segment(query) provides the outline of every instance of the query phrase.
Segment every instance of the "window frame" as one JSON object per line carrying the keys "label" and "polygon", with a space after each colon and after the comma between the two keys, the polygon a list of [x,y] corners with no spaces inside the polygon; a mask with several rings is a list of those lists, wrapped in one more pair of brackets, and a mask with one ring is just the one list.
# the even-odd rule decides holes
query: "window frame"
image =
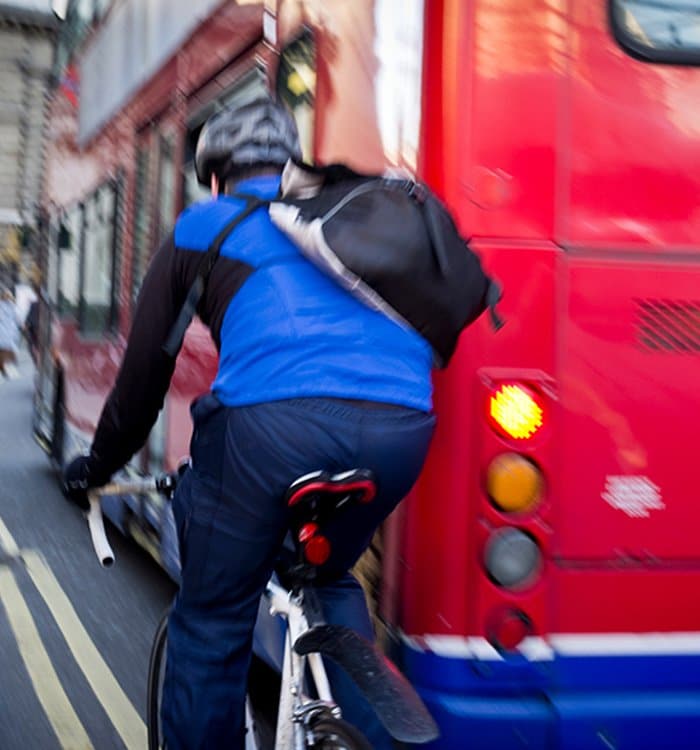
{"label": "window frame", "polygon": [[[79,298],[77,312],[77,323],[80,336],[85,339],[99,339],[107,335],[113,335],[118,327],[118,306],[119,280],[117,274],[119,269],[118,254],[120,240],[119,221],[121,194],[121,182],[119,178],[110,177],[95,186],[80,202],[82,209],[80,252]],[[88,204],[97,199],[101,191],[106,189],[113,191],[113,196],[110,219],[111,229],[111,236],[108,251],[108,265],[110,270],[109,293],[104,324],[100,327],[88,327],[87,322],[88,318],[87,313],[88,304],[85,295],[86,288]]]}
{"label": "window frame", "polygon": [[626,29],[620,17],[624,0],[608,0],[608,15],[612,34],[620,47],[629,55],[635,59],[648,63],[687,66],[700,66],[700,47],[695,50],[675,50],[668,48],[660,49],[643,44]]}
{"label": "window frame", "polygon": [[[297,124],[304,160],[312,165],[315,161],[316,151],[316,105],[318,82],[318,51],[316,38],[313,29],[304,25],[295,36],[290,39],[280,51],[274,78],[274,89],[276,97],[283,102],[292,114]],[[292,52],[307,45],[311,52],[311,70],[314,77],[313,82],[313,89],[306,89],[302,94],[297,96],[299,100],[295,105],[292,101],[294,94],[286,84],[283,76],[287,73],[287,79],[294,69]],[[307,129],[302,128],[297,110],[305,106],[309,108],[310,116]]]}
{"label": "window frame", "polygon": [[112,275],[111,296],[108,321],[108,329],[110,333],[115,334],[119,331],[120,317],[120,303],[122,284],[124,237],[124,231],[126,192],[127,187],[125,174],[123,168],[119,168],[116,176],[112,181],[115,189],[112,240],[111,271]]}
{"label": "window frame", "polygon": [[[59,319],[79,322],[83,277],[83,246],[85,205],[82,199],[63,207],[58,215],[58,230],[56,238],[57,263],[56,268],[57,279],[56,284],[56,304],[55,308]],[[78,214],[75,223],[77,229],[75,235],[71,234],[70,250],[76,252],[77,291],[75,304],[67,306],[65,301],[67,297],[64,293],[64,276],[66,268],[66,260],[64,256],[67,247],[62,247],[60,243],[61,231],[63,227],[69,232],[68,226],[72,228],[73,222],[71,215],[74,211]]]}
{"label": "window frame", "polygon": [[135,308],[139,293],[148,265],[150,255],[153,218],[151,208],[151,196],[152,170],[154,157],[151,133],[146,133],[139,139],[136,149],[136,164],[134,172],[134,205],[132,213],[131,232],[130,304],[132,313]]}
{"label": "window frame", "polygon": [[[179,189],[178,181],[177,146],[177,134],[166,130],[160,131],[156,133],[157,151],[157,175],[154,199],[152,207],[156,224],[155,231],[156,240],[148,255],[148,263],[156,250],[165,240],[174,227],[177,213],[178,198],[177,193]],[[166,170],[170,171],[169,179],[171,183],[169,191],[165,189],[166,175]],[[168,196],[165,200],[162,196]]]}

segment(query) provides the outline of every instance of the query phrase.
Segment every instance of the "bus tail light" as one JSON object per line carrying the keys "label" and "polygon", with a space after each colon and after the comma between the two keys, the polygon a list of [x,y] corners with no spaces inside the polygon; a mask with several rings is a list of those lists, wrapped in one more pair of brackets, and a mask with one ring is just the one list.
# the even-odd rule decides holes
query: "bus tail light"
{"label": "bus tail light", "polygon": [[498,455],[491,462],[487,470],[486,483],[488,495],[494,505],[500,510],[506,512],[526,512],[532,509],[539,501],[542,493],[543,479],[539,469],[532,461],[519,454],[511,452]]}
{"label": "bus tail light", "polygon": [[504,607],[492,613],[487,626],[487,637],[491,644],[499,651],[512,651],[528,636],[533,632],[532,623],[529,617],[521,610],[511,607]]}
{"label": "bus tail light", "polygon": [[487,541],[484,553],[484,562],[486,570],[490,577],[497,585],[510,589],[520,589],[532,583],[542,566],[542,556],[539,546],[533,537],[520,529],[509,527],[505,527],[494,532]]}
{"label": "bus tail light", "polygon": [[544,425],[545,410],[541,397],[532,389],[522,384],[512,383],[502,383],[491,393],[488,404],[488,417],[493,428],[503,436],[516,440],[527,440],[533,437]]}

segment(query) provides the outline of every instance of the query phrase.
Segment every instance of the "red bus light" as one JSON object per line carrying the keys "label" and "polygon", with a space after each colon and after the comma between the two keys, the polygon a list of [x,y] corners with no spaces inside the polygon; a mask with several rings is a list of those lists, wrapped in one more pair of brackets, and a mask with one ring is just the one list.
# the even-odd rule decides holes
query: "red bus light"
{"label": "red bus light", "polygon": [[532,624],[528,616],[519,609],[507,607],[493,613],[488,624],[488,638],[492,645],[499,651],[512,651],[527,637],[532,633]]}
{"label": "red bus light", "polygon": [[488,417],[494,429],[506,437],[516,440],[527,440],[533,437],[544,425],[544,405],[538,394],[528,387],[521,384],[510,383],[502,384],[489,396]]}

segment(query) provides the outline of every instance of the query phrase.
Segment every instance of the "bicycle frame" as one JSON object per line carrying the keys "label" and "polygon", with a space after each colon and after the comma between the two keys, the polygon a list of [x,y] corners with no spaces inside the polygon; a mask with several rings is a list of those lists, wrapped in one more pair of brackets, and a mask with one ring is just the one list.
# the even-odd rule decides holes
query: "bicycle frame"
{"label": "bicycle frame", "polygon": [[[341,719],[341,712],[333,698],[322,656],[329,657],[346,671],[372,706],[387,730],[395,739],[408,742],[426,742],[438,737],[437,727],[418,696],[408,682],[371,643],[344,626],[326,624],[323,620],[319,603],[312,586],[294,586],[291,591],[278,584],[274,578],[268,582],[264,594],[268,598],[270,615],[284,617],[286,626],[275,744],[275,750],[307,750],[307,734],[313,730],[312,722],[318,718]],[[114,561],[114,555],[106,537],[100,499],[102,495],[141,494],[156,491],[167,496],[172,494],[177,482],[175,475],[164,475],[160,478],[148,477],[113,483],[88,492],[90,508],[86,514],[95,552],[102,566],[110,566]],[[247,731],[247,750],[258,750],[254,737],[254,731]],[[253,718],[248,706],[246,710],[246,722],[248,730],[253,730]],[[307,688],[308,681],[313,682],[317,698],[310,698]]]}
{"label": "bicycle frame", "polygon": [[[317,653],[301,655],[294,650],[294,645],[302,634],[309,631],[310,626],[303,608],[303,589],[297,596],[271,580],[266,587],[265,596],[269,599],[271,615],[284,617],[287,623],[281,679],[280,697],[275,748],[279,750],[284,749],[304,750],[306,743],[304,726],[312,716],[321,711],[327,711],[336,718],[340,718],[340,710],[334,701],[321,655]],[[305,689],[307,663],[318,697],[317,701],[309,698]]]}
{"label": "bicycle frame", "polygon": [[[321,711],[340,719],[340,710],[334,701],[321,655],[317,653],[301,655],[294,651],[293,647],[299,637],[310,630],[310,625],[303,608],[304,590],[295,595],[270,579],[264,592],[269,602],[271,615],[283,617],[287,622],[281,680],[275,748],[287,750],[306,750],[305,724]],[[114,562],[114,554],[106,536],[100,498],[105,495],[136,494],[159,491],[158,480],[151,477],[115,482],[88,492],[90,507],[86,514],[93,545],[98,559],[103,567],[110,567]],[[311,699],[305,691],[307,664],[319,699]],[[249,729],[252,724],[252,716],[247,706],[246,719]],[[253,738],[253,731],[247,731],[247,738]],[[250,750],[258,749],[247,744]]]}

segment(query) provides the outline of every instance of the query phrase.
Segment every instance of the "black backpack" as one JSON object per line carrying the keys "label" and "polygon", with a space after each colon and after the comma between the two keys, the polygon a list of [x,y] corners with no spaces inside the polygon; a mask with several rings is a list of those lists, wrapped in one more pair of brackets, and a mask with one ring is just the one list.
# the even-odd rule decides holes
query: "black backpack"
{"label": "black backpack", "polygon": [[[489,307],[495,329],[503,326],[494,309],[500,297],[500,287],[484,273],[479,259],[469,248],[443,204],[423,185],[410,180],[358,174],[342,164],[318,168],[289,161],[283,173],[280,194],[269,206],[270,219],[294,241],[304,256],[367,305],[382,312],[400,324],[415,329],[432,345],[436,366],[445,367],[454,352],[460,332]],[[195,282],[164,347],[171,356],[175,356],[200,299],[224,239],[248,215],[267,202],[255,197],[240,195],[247,200],[246,208],[222,229],[204,256]]]}
{"label": "black backpack", "polygon": [[418,331],[433,347],[436,366],[444,367],[452,357],[460,332],[489,306],[496,329],[502,325],[495,312],[495,305],[500,297],[500,288],[484,273],[479,259],[460,235],[449,212],[427,187],[411,180],[358,174],[342,164],[316,168],[289,162],[283,171],[280,198],[272,202],[269,210],[272,221],[293,240],[306,257],[367,305]]}

